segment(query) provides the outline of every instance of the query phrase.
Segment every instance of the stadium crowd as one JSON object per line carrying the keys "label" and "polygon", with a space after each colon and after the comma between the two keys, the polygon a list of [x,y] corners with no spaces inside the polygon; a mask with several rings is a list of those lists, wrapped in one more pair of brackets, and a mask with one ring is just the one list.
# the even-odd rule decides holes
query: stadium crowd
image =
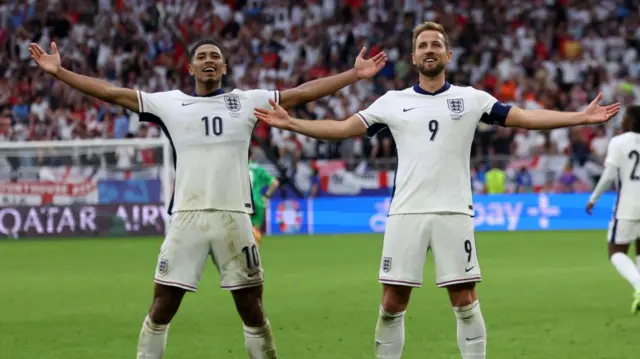
{"label": "stadium crowd", "polygon": [[[417,80],[411,64],[411,29],[419,22],[430,20],[442,23],[450,34],[453,57],[447,72],[451,83],[484,89],[502,101],[530,109],[541,108],[577,111],[602,90],[607,103],[618,101],[624,106],[640,103],[640,3],[632,0],[474,0],[452,1],[428,0],[177,0],[13,1],[0,4],[0,137],[3,141],[27,141],[160,136],[159,128],[139,123],[137,114],[86,97],[38,71],[29,57],[28,44],[34,41],[47,50],[51,41],[57,42],[65,66],[84,75],[97,76],[115,84],[152,92],[178,88],[188,93],[194,89],[187,71],[187,45],[206,34],[221,38],[226,51],[229,71],[224,84],[225,89],[280,89],[349,69],[361,47],[367,44],[370,56],[385,50],[390,62],[373,81],[362,81],[332,96],[293,110],[302,118],[344,118],[363,108],[388,90],[406,88]],[[484,174],[490,166],[508,170],[516,190],[527,190],[533,181],[552,191],[573,191],[591,187],[599,174],[609,138],[619,130],[621,115],[604,126],[566,129],[542,132],[479,126],[472,153],[477,165],[474,175],[476,191],[484,191]],[[388,131],[373,139],[357,138],[334,144],[258,125],[254,133],[255,140],[269,145],[286,167],[296,168],[299,160],[338,158],[379,168],[393,165],[394,153],[393,139]]]}

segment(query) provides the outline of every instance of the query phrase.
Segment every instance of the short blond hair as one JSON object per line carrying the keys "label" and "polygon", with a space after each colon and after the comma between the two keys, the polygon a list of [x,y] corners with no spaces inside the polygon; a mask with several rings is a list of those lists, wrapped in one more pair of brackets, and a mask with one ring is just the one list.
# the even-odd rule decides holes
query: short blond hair
{"label": "short blond hair", "polygon": [[435,22],[428,21],[420,24],[416,26],[413,30],[413,49],[415,52],[416,44],[416,40],[420,34],[426,31],[436,31],[443,35],[444,40],[445,44],[445,47],[448,51],[449,47],[449,38],[446,31],[442,25]]}

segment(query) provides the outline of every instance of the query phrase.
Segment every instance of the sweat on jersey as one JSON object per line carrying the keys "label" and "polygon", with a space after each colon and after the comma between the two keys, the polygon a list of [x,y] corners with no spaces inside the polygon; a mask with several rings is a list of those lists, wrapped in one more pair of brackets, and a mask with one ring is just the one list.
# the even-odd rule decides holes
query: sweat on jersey
{"label": "sweat on jersey", "polygon": [[470,166],[470,151],[477,125],[480,121],[490,124],[504,125],[511,106],[503,104],[489,94],[471,87],[453,86],[447,82],[441,89],[433,93],[428,92],[417,85],[400,91],[390,91],[379,98],[366,109],[357,113],[371,137],[386,127],[390,130],[396,143],[398,160],[394,184],[393,197],[388,214],[432,213],[459,213],[473,215]]}
{"label": "sweat on jersey", "polygon": [[253,207],[248,166],[248,151],[252,132],[257,121],[254,112],[254,108],[270,108],[269,99],[279,100],[279,92],[262,90],[241,91],[236,89],[229,93],[224,93],[220,90],[206,97],[197,97],[188,95],[178,90],[154,93],[137,92],[140,112],[140,120],[157,124],[167,137],[172,147],[175,170],[175,178],[174,191],[168,207],[169,214],[176,211],[207,210],[211,209],[249,213],[253,213]]}

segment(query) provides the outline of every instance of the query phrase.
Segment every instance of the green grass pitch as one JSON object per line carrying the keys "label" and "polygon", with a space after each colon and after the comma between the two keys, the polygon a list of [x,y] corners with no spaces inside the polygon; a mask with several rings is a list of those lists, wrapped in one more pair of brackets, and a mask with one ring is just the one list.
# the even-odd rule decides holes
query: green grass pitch
{"label": "green grass pitch", "polygon": [[[488,357],[494,359],[604,358],[617,359],[638,358],[640,319],[629,314],[632,289],[607,262],[605,232],[525,232],[521,233],[478,233],[477,238],[484,279],[478,290],[488,330]],[[101,359],[134,358],[139,329],[151,300],[152,278],[161,238],[122,238],[83,240],[0,240],[0,359]],[[261,249],[266,279],[265,302],[281,359],[356,359],[373,358],[373,338],[381,286],[376,282],[382,235],[330,236],[291,236],[266,238]],[[230,295],[217,287],[218,275],[210,263],[204,273],[198,293],[188,295],[170,329],[166,359],[206,358],[231,359],[245,358],[241,324],[235,312]],[[406,342],[403,359],[440,359],[459,358],[456,340],[455,320],[444,290],[434,288],[433,265],[429,257],[425,270],[425,287],[415,291],[406,319]]]}

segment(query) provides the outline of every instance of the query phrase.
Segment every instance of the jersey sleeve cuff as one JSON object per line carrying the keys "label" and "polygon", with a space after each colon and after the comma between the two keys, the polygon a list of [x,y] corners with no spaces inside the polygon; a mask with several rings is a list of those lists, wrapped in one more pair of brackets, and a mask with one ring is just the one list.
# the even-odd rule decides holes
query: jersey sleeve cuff
{"label": "jersey sleeve cuff", "polygon": [[276,90],[272,91],[274,92],[274,101],[278,104],[280,104],[280,91]]}
{"label": "jersey sleeve cuff", "polygon": [[136,92],[138,103],[139,109],[139,113],[144,113],[144,104],[142,95],[140,91],[138,90],[136,90]]}
{"label": "jersey sleeve cuff", "polygon": [[365,126],[367,128],[369,128],[371,126],[370,124],[363,115],[359,112],[357,112],[356,115],[361,121]]}

